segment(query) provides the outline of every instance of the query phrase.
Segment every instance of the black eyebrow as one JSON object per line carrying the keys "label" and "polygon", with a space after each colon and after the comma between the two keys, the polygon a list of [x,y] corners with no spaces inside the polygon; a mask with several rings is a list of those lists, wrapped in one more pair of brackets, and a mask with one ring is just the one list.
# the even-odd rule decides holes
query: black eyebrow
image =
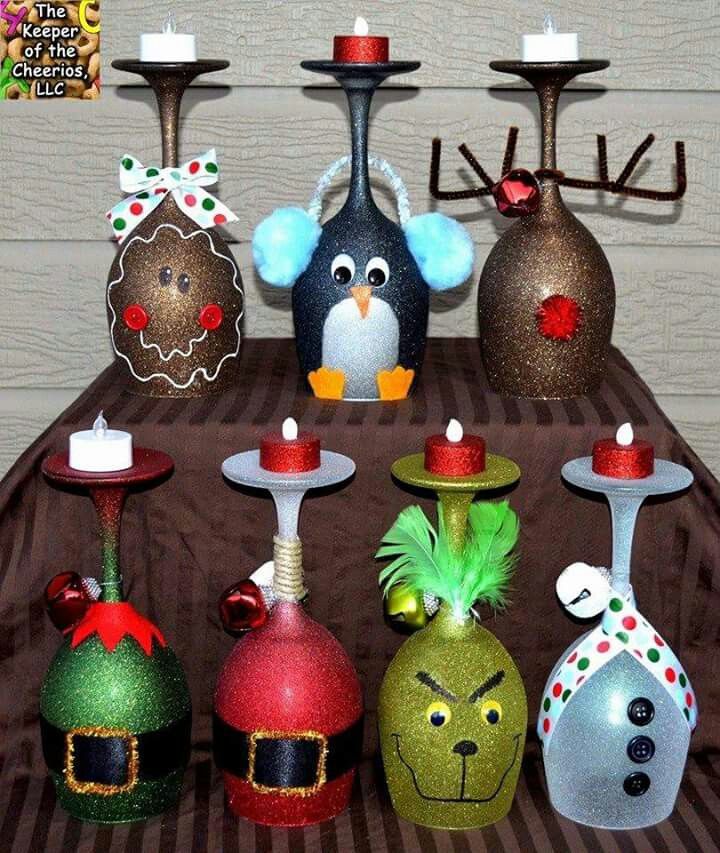
{"label": "black eyebrow", "polygon": [[441,685],[426,672],[421,671],[416,674],[416,678],[423,684],[449,701],[455,702],[459,701],[455,695]]}
{"label": "black eyebrow", "polygon": [[473,703],[483,696],[487,692],[496,687],[502,682],[505,676],[505,670],[500,670],[490,677],[471,694],[468,700],[471,703]]}

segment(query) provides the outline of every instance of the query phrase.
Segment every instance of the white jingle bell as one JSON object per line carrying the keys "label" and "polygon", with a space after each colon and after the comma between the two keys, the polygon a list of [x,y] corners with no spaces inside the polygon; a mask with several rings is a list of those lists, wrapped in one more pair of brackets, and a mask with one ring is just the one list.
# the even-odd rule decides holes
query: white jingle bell
{"label": "white jingle bell", "polygon": [[606,567],[595,567],[582,562],[577,562],[570,565],[561,573],[556,582],[556,593],[564,609],[574,617],[581,619],[589,619],[600,615],[607,606],[611,595],[610,572]]}

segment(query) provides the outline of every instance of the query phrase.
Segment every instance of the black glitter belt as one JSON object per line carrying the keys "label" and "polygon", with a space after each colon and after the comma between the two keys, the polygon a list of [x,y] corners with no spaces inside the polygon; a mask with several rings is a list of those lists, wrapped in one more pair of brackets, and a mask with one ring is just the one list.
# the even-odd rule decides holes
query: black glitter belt
{"label": "black glitter belt", "polygon": [[215,760],[219,768],[248,781],[255,790],[267,793],[280,792],[304,794],[317,792],[328,782],[341,776],[357,765],[361,758],[363,734],[363,715],[342,732],[327,736],[316,732],[298,733],[285,733],[273,731],[258,731],[250,733],[235,729],[214,713],[213,720],[213,739]]}
{"label": "black glitter belt", "polygon": [[126,729],[101,726],[77,727],[65,732],[40,716],[43,753],[46,764],[51,770],[64,775],[69,789],[77,793],[89,793],[109,795],[131,791],[140,780],[159,779],[187,764],[190,754],[191,713],[162,729],[135,735]]}

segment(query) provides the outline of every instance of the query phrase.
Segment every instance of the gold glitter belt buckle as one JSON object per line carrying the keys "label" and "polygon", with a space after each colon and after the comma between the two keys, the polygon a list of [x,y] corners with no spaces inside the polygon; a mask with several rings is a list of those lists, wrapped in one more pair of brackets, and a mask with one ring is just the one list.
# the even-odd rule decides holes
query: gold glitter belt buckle
{"label": "gold glitter belt buckle", "polygon": [[[126,729],[95,726],[73,728],[66,733],[65,780],[68,787],[73,793],[88,794],[97,794],[103,796],[111,796],[132,791],[138,782],[139,765],[138,738]],[[75,740],[77,736],[107,739],[113,738],[124,741],[127,764],[127,777],[125,782],[121,784],[110,784],[85,780],[77,779],[75,775]]]}
{"label": "gold glitter belt buckle", "polygon": [[[255,792],[307,796],[318,792],[326,783],[326,769],[328,749],[328,735],[313,731],[299,732],[284,732],[259,730],[249,734],[248,766],[247,779]],[[280,788],[266,785],[259,783],[255,780],[255,768],[258,740],[302,740],[316,742],[319,748],[315,782],[311,785]]]}

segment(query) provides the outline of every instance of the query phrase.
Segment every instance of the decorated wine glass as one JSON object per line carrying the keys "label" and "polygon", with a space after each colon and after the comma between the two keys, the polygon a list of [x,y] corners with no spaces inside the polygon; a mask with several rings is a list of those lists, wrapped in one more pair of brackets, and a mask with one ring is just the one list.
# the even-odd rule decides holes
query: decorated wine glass
{"label": "decorated wine glass", "polygon": [[562,655],[546,683],[537,725],[551,803],[561,814],[581,824],[610,829],[635,829],[660,822],[671,814],[678,794],[692,732],[698,720],[697,702],[686,671],[663,637],[638,610],[630,581],[631,549],[637,513],[647,496],[671,494],[687,488],[694,478],[686,467],[655,458],[652,444],[635,438],[630,423],[620,427],[615,438],[596,440],[591,456],[566,462],[561,472],[565,480],[579,488],[606,495],[611,510],[613,545],[611,570],[574,563],[560,575],[556,586],[559,599],[571,615],[585,619],[602,614],[600,624],[574,642]]}
{"label": "decorated wine glass", "polygon": [[43,752],[61,806],[77,819],[102,823],[117,823],[139,820],[164,812],[177,801],[190,751],[191,719],[190,697],[182,667],[157,626],[141,614],[124,598],[119,556],[120,521],[125,498],[130,490],[155,484],[172,473],[173,460],[161,451],[133,447],[131,433],[108,429],[101,412],[92,429],[72,434],[68,451],[52,455],[43,462],[43,473],[55,486],[89,491],[98,515],[102,549],[101,581],[84,579],[76,572],[63,572],[49,582],[44,596],[51,619],[65,637],[49,668],[41,687],[40,716]]}
{"label": "decorated wine glass", "polygon": [[225,591],[220,602],[220,615],[227,631],[243,633],[225,662],[217,682],[214,704],[214,752],[217,765],[222,771],[228,803],[234,813],[257,823],[279,826],[301,826],[331,819],[347,807],[362,746],[363,706],[360,683],[350,658],[330,632],[307,615],[301,603],[306,596],[302,563],[302,543],[298,536],[298,516],[307,490],[331,487],[349,479],[356,470],[351,458],[321,449],[318,436],[299,431],[294,419],[286,419],[282,432],[264,436],[259,449],[240,453],[224,461],[222,469],[226,478],[244,486],[270,491],[278,513],[278,531],[273,540],[273,561]]}
{"label": "decorated wine glass", "polygon": [[479,828],[501,819],[510,809],[520,771],[527,727],[527,701],[520,674],[512,658],[496,637],[479,623],[478,606],[503,607],[514,568],[519,523],[508,502],[472,502],[478,492],[506,487],[516,482],[521,472],[512,460],[486,452],[482,437],[463,434],[458,422],[451,422],[446,434],[428,437],[424,453],[401,458],[392,465],[393,475],[402,483],[439,493],[437,529],[417,505],[404,509],[386,535],[376,557],[392,559],[380,572],[388,619],[403,627],[424,625],[405,641],[386,671],[380,691],[378,712],[382,758],[393,806],[401,817],[423,826],[451,829]]}
{"label": "decorated wine glass", "polygon": [[228,61],[196,59],[192,35],[177,34],[170,15],[163,35],[144,34],[141,39],[141,59],[114,60],[113,67],[145,77],[158,99],[162,135],[162,166],[144,164],[129,153],[122,157],[119,170],[120,187],[125,196],[106,214],[120,247],[108,275],[107,306],[111,339],[117,362],[130,390],[137,394],[164,397],[194,397],[220,393],[237,382],[244,300],[241,274],[227,244],[216,228],[238,219],[208,188],[219,181],[217,153],[214,148],[181,164],[178,159],[180,105],[185,90],[197,76],[227,68]]}
{"label": "decorated wine glass", "polygon": [[[303,61],[302,68],[334,77],[347,94],[351,123],[351,155],[340,158],[322,175],[307,210],[297,207],[280,208],[257,226],[253,239],[254,260],[260,276],[272,286],[293,288],[293,308],[296,342],[301,371],[316,397],[327,399],[366,400],[400,400],[407,396],[423,359],[429,311],[429,289],[442,290],[460,285],[472,273],[473,244],[463,226],[436,212],[411,217],[408,193],[400,176],[386,160],[368,153],[369,108],[376,88],[390,76],[415,71],[420,62],[389,61],[389,38],[367,35],[367,22],[358,18],[355,36],[336,36],[333,60]],[[321,225],[323,198],[335,176],[349,166],[351,170],[349,192],[342,210]],[[370,184],[370,168],[378,170],[387,180],[397,200],[398,223],[387,217],[375,204]]]}
{"label": "decorated wine glass", "polygon": [[520,76],[535,89],[540,106],[541,166],[533,171],[514,165],[518,128],[511,127],[499,179],[493,181],[466,144],[460,146],[460,152],[481,183],[474,188],[445,191],[439,188],[441,140],[434,140],[431,167],[430,191],[435,198],[453,201],[492,195],[501,214],[517,220],[503,232],[487,257],[478,287],[479,340],[491,388],[502,395],[535,398],[565,398],[592,393],[604,378],[615,313],[615,283],[607,257],[590,230],[566,207],[559,187],[563,187],[655,201],[677,202],[684,194],[687,186],[684,143],[675,142],[676,185],[669,189],[653,189],[629,183],[640,161],[655,140],[651,133],[638,145],[615,179],[610,178],[606,135],[597,135],[599,179],[572,177],[558,168],[556,123],[559,99],[566,86],[579,75],[596,73],[609,67],[609,60],[579,58],[577,35],[558,33],[551,15],[546,16],[544,34],[523,35],[523,60],[493,60],[489,66],[497,72]]}

